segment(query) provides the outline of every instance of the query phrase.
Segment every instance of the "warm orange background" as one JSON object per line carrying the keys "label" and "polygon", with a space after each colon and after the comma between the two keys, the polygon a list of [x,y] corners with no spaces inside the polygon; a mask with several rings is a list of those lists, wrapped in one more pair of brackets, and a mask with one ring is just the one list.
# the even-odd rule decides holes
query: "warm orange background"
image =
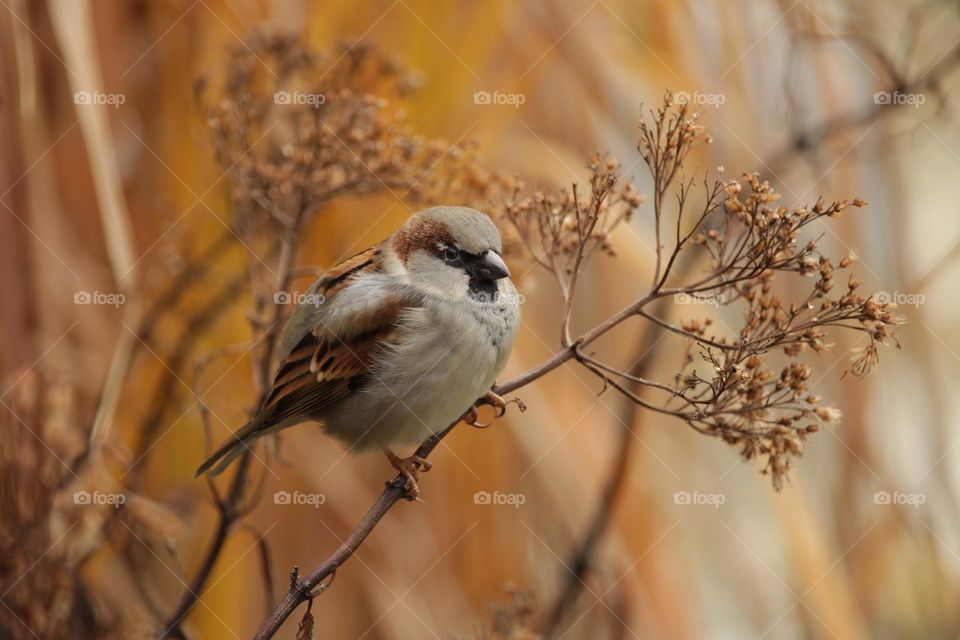
{"label": "warm orange background", "polygon": [[[490,625],[488,602],[503,598],[505,583],[531,589],[540,605],[548,604],[567,573],[564,563],[585,529],[624,420],[636,430],[628,480],[572,621],[589,610],[565,637],[784,638],[957,637],[960,558],[957,461],[958,306],[950,284],[957,272],[959,140],[950,88],[960,26],[956,10],[945,3],[772,1],[389,2],[96,0],[87,19],[71,20],[65,35],[52,24],[59,4],[8,0],[0,9],[3,68],[0,237],[4,374],[39,365],[76,385],[82,422],[89,426],[118,340],[129,339],[124,309],[72,305],[75,291],[116,291],[96,180],[103,153],[116,158],[117,175],[107,176],[131,225],[139,284],[159,291],[171,262],[223,228],[210,211],[228,216],[227,190],[192,98],[192,79],[222,62],[224,48],[255,26],[294,30],[320,50],[342,38],[372,40],[423,74],[423,87],[404,107],[417,130],[452,141],[477,138],[489,166],[557,185],[584,179],[583,162],[594,149],[618,156],[643,192],[648,180],[635,151],[640,104],[657,104],[665,88],[725,96],[720,108],[703,108],[714,143],[694,157],[690,167],[761,172],[784,194],[785,204],[861,196],[871,204],[825,228],[822,243],[838,256],[856,250],[865,290],[901,293],[923,304],[903,306],[902,351],[886,350],[871,378],[841,377],[855,341],[844,335],[816,364],[814,390],[844,410],[842,425],[816,434],[781,495],[731,448],[662,417],[637,412],[572,363],[518,393],[528,407],[482,432],[461,427],[438,448],[421,503],[399,504],[313,606],[320,638],[468,638]],[[312,567],[337,547],[392,475],[380,455],[341,459],[341,448],[306,425],[283,436],[282,458],[249,525],[232,537],[187,627],[207,638],[249,637],[265,615],[256,537],[268,540],[275,584],[284,589],[290,566]],[[171,554],[136,553],[135,561],[160,607],[171,607],[195,568],[213,522],[204,484],[190,478],[204,451],[200,419],[184,386],[166,415],[139,494],[163,508]],[[576,324],[584,330],[641,293],[649,278],[652,239],[645,211],[614,239],[620,257],[596,259],[584,283]],[[408,213],[389,196],[331,204],[309,228],[298,264],[327,266],[345,251],[385,238]],[[522,279],[524,325],[505,377],[523,372],[557,349],[556,296],[549,279],[532,272]],[[163,365],[143,351],[131,363],[108,435],[114,454],[102,462],[114,479],[124,475],[124,447],[130,446]],[[239,425],[254,398],[247,363],[230,355],[207,370],[208,404],[230,426]],[[91,72],[127,102],[109,113],[106,149],[86,138],[70,95]],[[926,85],[924,106],[875,110],[874,92],[892,85],[890,75],[858,32],[892,53],[905,78],[941,78],[945,100]],[[130,591],[146,587],[119,581],[107,543],[81,569],[106,610],[132,608]],[[242,298],[196,342],[194,356],[249,336]],[[322,492],[327,502],[317,509],[273,504],[276,490]],[[718,493],[726,498],[721,507],[675,505],[675,491]],[[476,505],[475,491],[523,493],[521,507]],[[520,107],[475,105],[478,90],[524,94]],[[638,337],[633,323],[601,344],[626,358]],[[920,507],[875,504],[877,491],[924,495]],[[216,272],[196,285],[197,305],[221,284]],[[668,378],[680,359],[673,346],[657,360]],[[814,133],[809,154],[790,145],[799,130]],[[923,28],[911,53],[903,53],[912,19]],[[298,611],[277,637],[294,638]],[[173,340],[181,328],[165,323],[160,340]],[[909,21],[906,5],[922,7]],[[823,122],[837,124],[817,138]],[[177,373],[189,384],[190,366]]]}

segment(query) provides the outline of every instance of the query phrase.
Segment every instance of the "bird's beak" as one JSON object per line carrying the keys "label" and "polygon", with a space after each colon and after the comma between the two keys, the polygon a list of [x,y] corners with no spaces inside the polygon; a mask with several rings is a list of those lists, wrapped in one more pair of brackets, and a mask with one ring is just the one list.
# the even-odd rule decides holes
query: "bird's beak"
{"label": "bird's beak", "polygon": [[480,262],[476,265],[477,273],[481,278],[492,281],[507,277],[511,275],[509,270],[502,257],[493,251],[487,251],[482,254]]}

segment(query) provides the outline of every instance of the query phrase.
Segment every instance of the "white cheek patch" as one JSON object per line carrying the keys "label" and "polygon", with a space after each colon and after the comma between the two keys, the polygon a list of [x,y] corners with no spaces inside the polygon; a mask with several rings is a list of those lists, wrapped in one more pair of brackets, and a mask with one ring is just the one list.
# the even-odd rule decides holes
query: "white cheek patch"
{"label": "white cheek patch", "polygon": [[407,277],[412,285],[446,296],[463,296],[467,292],[469,277],[462,269],[445,263],[441,260],[424,252],[418,252],[411,255],[407,262]]}

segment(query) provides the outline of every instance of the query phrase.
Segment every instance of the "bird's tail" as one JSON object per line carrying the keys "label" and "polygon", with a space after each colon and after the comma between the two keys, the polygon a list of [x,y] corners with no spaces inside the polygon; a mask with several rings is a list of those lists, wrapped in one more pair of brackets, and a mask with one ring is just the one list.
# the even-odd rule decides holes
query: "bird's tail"
{"label": "bird's tail", "polygon": [[234,433],[211,455],[199,466],[195,473],[195,478],[207,472],[212,477],[219,475],[238,457],[250,448],[254,441],[262,435],[264,435],[262,419],[254,418]]}

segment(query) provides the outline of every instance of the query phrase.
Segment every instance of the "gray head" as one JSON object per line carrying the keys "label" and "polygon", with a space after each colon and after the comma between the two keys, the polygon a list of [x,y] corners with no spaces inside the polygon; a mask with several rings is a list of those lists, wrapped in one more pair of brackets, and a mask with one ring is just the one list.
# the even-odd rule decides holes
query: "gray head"
{"label": "gray head", "polygon": [[497,280],[508,277],[510,273],[501,256],[502,244],[499,232],[488,216],[472,208],[452,206],[438,206],[418,212],[409,218],[391,239],[393,249],[411,283],[447,296],[457,297],[468,296],[478,299],[483,296],[492,296],[498,289]]}

